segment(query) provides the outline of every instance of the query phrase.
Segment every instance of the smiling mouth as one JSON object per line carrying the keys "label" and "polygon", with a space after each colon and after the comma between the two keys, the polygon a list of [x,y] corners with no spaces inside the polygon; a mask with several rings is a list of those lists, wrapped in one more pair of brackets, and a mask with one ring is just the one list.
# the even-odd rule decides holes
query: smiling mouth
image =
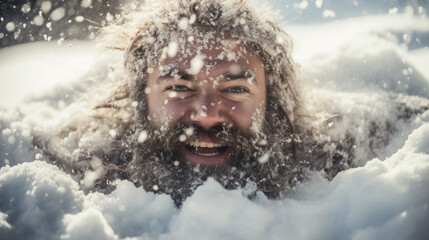
{"label": "smiling mouth", "polygon": [[225,145],[220,144],[210,143],[200,142],[202,143],[195,142],[191,142],[185,146],[190,151],[198,155],[206,157],[211,157],[218,156],[224,153],[228,150],[229,147]]}
{"label": "smiling mouth", "polygon": [[231,148],[225,144],[209,142],[201,141],[192,141],[184,145],[184,154],[188,161],[195,164],[208,165],[208,166],[213,165],[219,165],[224,163],[227,161],[229,153],[231,152]]}

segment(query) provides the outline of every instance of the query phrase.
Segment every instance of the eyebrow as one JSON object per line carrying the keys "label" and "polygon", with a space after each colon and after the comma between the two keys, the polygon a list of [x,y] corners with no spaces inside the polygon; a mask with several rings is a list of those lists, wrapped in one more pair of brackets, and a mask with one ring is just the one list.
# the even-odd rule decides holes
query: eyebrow
{"label": "eyebrow", "polygon": [[[185,71],[174,68],[159,75],[158,81],[161,81],[169,78],[173,78],[175,74],[179,75],[179,79],[187,81],[192,81],[194,80],[194,76],[190,74]],[[252,71],[248,69],[249,70],[244,70],[239,73],[235,74],[234,74],[230,72],[229,71],[223,74],[222,75],[227,82],[236,80],[244,78],[249,79],[247,78],[252,78],[254,82],[258,83],[256,76]]]}
{"label": "eyebrow", "polygon": [[172,69],[163,73],[161,73],[158,79],[158,80],[167,79],[165,78],[170,78],[174,77],[175,74],[179,75],[179,79],[180,79],[188,81],[193,81],[193,79],[194,77],[185,71],[174,68],[175,69]]}
{"label": "eyebrow", "polygon": [[229,72],[225,73],[224,76],[226,80],[227,81],[231,81],[243,78],[249,79],[247,78],[253,78],[253,81],[257,82],[257,80],[256,76],[252,71],[248,69],[249,70],[244,70],[237,74],[233,74]]}

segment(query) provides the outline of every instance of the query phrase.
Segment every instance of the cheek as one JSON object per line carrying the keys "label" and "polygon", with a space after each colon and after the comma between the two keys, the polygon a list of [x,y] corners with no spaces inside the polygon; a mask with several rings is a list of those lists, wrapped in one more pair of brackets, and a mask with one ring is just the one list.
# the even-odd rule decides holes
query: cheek
{"label": "cheek", "polygon": [[228,113],[230,117],[236,126],[238,128],[245,133],[249,133],[252,125],[254,121],[258,121],[263,120],[263,118],[265,111],[264,107],[260,107],[247,103],[235,103],[228,106],[229,111],[228,112]]}
{"label": "cheek", "polygon": [[175,124],[180,121],[188,110],[189,108],[187,103],[178,101],[171,100],[167,101],[163,100],[154,105],[153,108],[150,109],[150,113],[154,120],[158,125],[162,125],[167,123],[170,126]]}

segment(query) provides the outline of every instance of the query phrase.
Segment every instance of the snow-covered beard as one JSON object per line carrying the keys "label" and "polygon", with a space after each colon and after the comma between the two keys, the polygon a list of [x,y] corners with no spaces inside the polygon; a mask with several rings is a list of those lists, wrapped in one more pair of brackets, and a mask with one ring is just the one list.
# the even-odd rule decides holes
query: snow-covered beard
{"label": "snow-covered beard", "polygon": [[[257,132],[253,131],[249,136],[234,127],[230,127],[225,124],[220,125],[206,131],[198,126],[180,123],[163,130],[153,126],[144,113],[137,120],[135,134],[129,140],[133,157],[126,169],[128,179],[138,186],[143,186],[144,190],[169,194],[179,206],[193,191],[211,176],[227,189],[233,189],[251,184],[256,185],[256,189],[265,193],[268,197],[275,198],[280,196],[287,187],[293,186],[301,169],[298,162],[294,159],[295,149],[295,137],[288,119],[279,104],[269,99],[268,109],[261,131]],[[189,164],[182,158],[179,148],[183,143],[179,140],[181,135],[192,126],[194,130],[190,139],[198,139],[202,136],[207,136],[214,140],[225,143],[234,149],[229,156],[229,162],[223,165],[212,167]],[[139,143],[138,136],[141,131],[146,131],[148,137],[146,141]]]}
{"label": "snow-covered beard", "polygon": [[[130,102],[137,102],[134,117],[134,125],[125,145],[130,157],[118,167],[114,166],[111,174],[107,166],[106,178],[113,179],[119,176],[130,180],[139,186],[143,186],[146,190],[170,194],[178,205],[209,177],[213,177],[226,188],[235,188],[243,186],[250,182],[255,183],[258,189],[271,198],[279,197],[287,186],[293,186],[299,178],[303,163],[295,158],[295,145],[297,138],[292,126],[296,125],[298,117],[294,115],[298,108],[299,97],[293,62],[290,55],[291,51],[290,37],[271,23],[260,24],[257,15],[253,16],[248,10],[242,11],[238,8],[225,7],[221,12],[219,4],[203,4],[206,11],[194,11],[197,5],[188,6],[192,2],[182,1],[188,7],[181,7],[180,14],[171,16],[163,11],[156,12],[156,18],[135,18],[139,15],[124,19],[125,26],[105,28],[106,41],[121,39],[122,37],[110,38],[123,30],[136,29],[123,35],[132,37],[126,41],[122,41],[128,45],[116,48],[109,41],[108,46],[125,51],[124,59],[129,78],[127,76]],[[203,37],[210,35],[209,33],[222,34],[238,40],[257,54],[263,63],[267,81],[267,96],[265,116],[258,130],[247,136],[236,130],[221,126],[229,135],[225,138],[233,136],[238,141],[230,143],[237,149],[230,157],[228,164],[214,167],[196,167],[186,163],[180,156],[178,139],[188,125],[166,126],[162,130],[153,126],[148,114],[145,92],[149,73],[155,67],[170,39],[177,39],[180,32]],[[184,16],[190,18],[197,15],[196,22],[185,31],[177,24]],[[144,130],[149,137],[142,143],[138,143],[138,135]],[[237,16],[245,17],[247,24],[245,26],[237,22]],[[220,16],[223,11],[226,18],[221,22],[209,16]],[[120,173],[114,173],[118,168]]]}

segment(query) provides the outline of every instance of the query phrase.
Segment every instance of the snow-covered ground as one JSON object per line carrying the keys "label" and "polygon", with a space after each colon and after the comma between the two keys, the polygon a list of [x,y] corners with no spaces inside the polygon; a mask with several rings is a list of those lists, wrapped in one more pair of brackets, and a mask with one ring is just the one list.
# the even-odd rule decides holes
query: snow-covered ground
{"label": "snow-covered ground", "polygon": [[[167,195],[156,195],[134,187],[129,181],[117,182],[117,189],[108,195],[97,193],[84,194],[74,180],[56,167],[43,161],[44,156],[31,146],[31,130],[56,125],[53,117],[91,84],[93,64],[88,43],[71,42],[61,46],[73,49],[73,55],[67,58],[70,63],[54,65],[67,50],[58,50],[47,63],[53,75],[46,76],[40,70],[38,57],[57,43],[35,43],[0,51],[0,162],[0,239],[236,239],[429,239],[429,117],[428,111],[400,125],[393,139],[379,155],[379,159],[361,159],[358,167],[340,173],[330,182],[315,173],[310,181],[299,186],[296,193],[288,198],[274,201],[267,199],[261,194],[251,201],[246,196],[246,189],[228,191],[210,179],[177,209]],[[379,102],[388,93],[400,94],[410,101],[421,101],[418,97],[429,98],[429,74],[427,64],[429,60],[429,19],[417,14],[408,13],[360,17],[318,25],[299,25],[287,24],[285,28],[295,40],[295,59],[300,62],[306,101],[318,109],[337,110],[349,114],[349,119],[368,118],[362,111],[370,112],[373,119],[386,118],[386,104]],[[33,61],[31,75],[20,74],[29,69],[22,64],[24,59]],[[32,49],[18,56],[22,48]]]}

